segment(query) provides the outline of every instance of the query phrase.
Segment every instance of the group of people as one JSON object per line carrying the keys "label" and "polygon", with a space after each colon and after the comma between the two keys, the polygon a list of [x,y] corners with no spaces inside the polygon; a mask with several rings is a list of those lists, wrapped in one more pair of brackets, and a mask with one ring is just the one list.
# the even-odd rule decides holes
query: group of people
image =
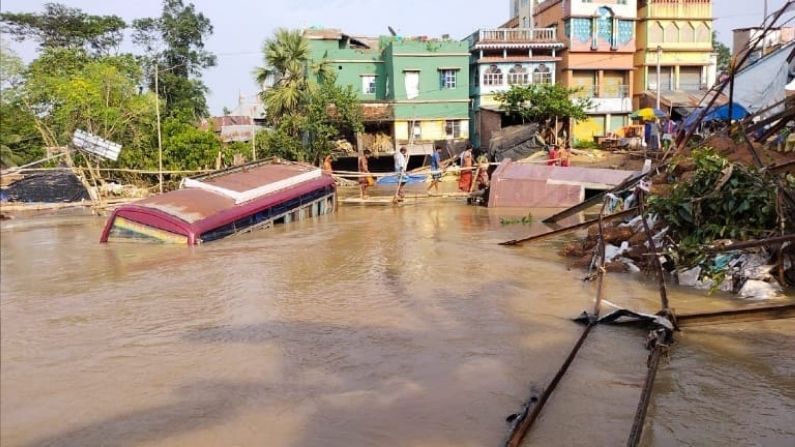
{"label": "group of people", "polygon": [[644,140],[649,150],[654,151],[659,151],[661,148],[667,150],[673,143],[675,134],[677,130],[677,123],[671,119],[658,120],[654,120],[646,121],[644,124]]}
{"label": "group of people", "polygon": [[549,146],[547,150],[548,154],[547,165],[552,166],[569,167],[570,165],[571,154],[572,148],[567,144],[562,148],[560,145],[554,144]]}
{"label": "group of people", "polygon": [[466,148],[459,156],[461,170],[458,185],[459,190],[468,193],[472,193],[475,186],[479,190],[484,190],[489,187],[490,180],[488,172],[489,166],[488,158],[485,154],[481,154],[475,159],[473,152],[472,144],[468,144]]}
{"label": "group of people", "polygon": [[[458,158],[461,168],[458,189],[468,193],[473,191],[473,181],[478,190],[487,188],[489,184],[489,176],[488,172],[489,166],[488,158],[483,154],[475,159],[471,145],[468,145]],[[393,202],[402,202],[405,195],[404,189],[408,181],[408,159],[407,150],[404,145],[393,155],[394,171],[397,177],[397,187]],[[426,192],[431,195],[432,191],[438,194],[444,171],[455,159],[442,160],[442,146],[436,146],[430,157],[431,180]],[[358,164],[360,195],[362,199],[368,198],[367,192],[368,188],[374,185],[375,181],[370,174],[368,157],[372,154],[369,149],[365,149],[358,157]],[[324,171],[331,172],[330,157],[324,160]]]}

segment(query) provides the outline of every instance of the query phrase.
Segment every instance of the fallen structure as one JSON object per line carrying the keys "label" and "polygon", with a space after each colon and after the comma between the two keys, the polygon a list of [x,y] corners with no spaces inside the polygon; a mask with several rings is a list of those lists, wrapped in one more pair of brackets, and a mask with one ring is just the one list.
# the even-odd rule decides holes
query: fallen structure
{"label": "fallen structure", "polygon": [[195,244],[213,241],[239,233],[330,213],[336,209],[336,190],[334,180],[314,166],[273,160],[255,163],[208,175],[184,180],[181,189],[148,198],[117,208],[109,218],[101,236],[101,242],[134,241],[149,242]]}
{"label": "fallen structure", "polygon": [[78,202],[90,200],[89,192],[75,173],[70,170],[65,169],[21,174],[9,174],[8,177],[19,177],[0,192],[3,202],[38,203],[53,203]]}
{"label": "fallen structure", "polygon": [[588,191],[603,191],[612,189],[636,173],[631,171],[574,167],[563,167],[527,164],[508,160],[500,164],[492,175],[489,197],[489,207],[559,208],[572,206],[583,201],[586,197]]}
{"label": "fallen structure", "polygon": [[489,158],[498,162],[506,160],[518,160],[523,159],[535,153],[544,149],[545,141],[540,136],[538,123],[530,123],[532,124],[510,126],[495,132],[491,135],[488,148]]}

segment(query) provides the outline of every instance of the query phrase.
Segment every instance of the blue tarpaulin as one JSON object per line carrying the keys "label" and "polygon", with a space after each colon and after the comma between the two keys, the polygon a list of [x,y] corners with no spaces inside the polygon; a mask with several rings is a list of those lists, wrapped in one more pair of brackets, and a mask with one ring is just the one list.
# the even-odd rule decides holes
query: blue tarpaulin
{"label": "blue tarpaulin", "polygon": [[[729,118],[729,105],[725,104],[711,109],[705,114],[702,122],[719,121],[727,121]],[[739,120],[745,118],[748,114],[747,110],[742,106],[734,102],[732,112],[732,120]],[[695,124],[697,119],[705,108],[697,108],[684,119],[684,126],[688,128]]]}
{"label": "blue tarpaulin", "polygon": [[[403,179],[407,184],[411,184],[422,183],[426,181],[427,177],[426,175],[415,174],[417,175],[404,175]],[[388,176],[382,177],[378,179],[377,184],[397,184],[398,182],[399,175]]]}

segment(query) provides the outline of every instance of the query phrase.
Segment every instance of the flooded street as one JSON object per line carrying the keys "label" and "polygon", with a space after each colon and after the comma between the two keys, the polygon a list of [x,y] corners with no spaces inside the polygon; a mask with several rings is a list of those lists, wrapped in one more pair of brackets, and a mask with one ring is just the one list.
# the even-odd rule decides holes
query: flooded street
{"label": "flooded street", "polygon": [[[497,446],[507,433],[506,416],[518,410],[533,386],[541,390],[557,371],[582,329],[569,320],[592,306],[595,285],[581,282],[582,271],[569,271],[557,252],[561,239],[519,248],[500,247],[496,243],[542,230],[543,226],[501,225],[499,214],[448,202],[366,208],[344,207],[336,214],[196,247],[97,243],[105,219],[87,216],[21,218],[2,223],[0,434],[3,446]],[[661,367],[649,411],[645,446],[795,446],[795,320],[688,329]],[[645,372],[644,331],[625,328],[595,328],[524,445],[609,446],[626,444]],[[656,284],[631,275],[609,274],[606,295],[611,303],[645,311],[659,310]],[[691,290],[673,289],[669,298],[676,311],[714,310],[756,303],[719,295],[708,297]]]}

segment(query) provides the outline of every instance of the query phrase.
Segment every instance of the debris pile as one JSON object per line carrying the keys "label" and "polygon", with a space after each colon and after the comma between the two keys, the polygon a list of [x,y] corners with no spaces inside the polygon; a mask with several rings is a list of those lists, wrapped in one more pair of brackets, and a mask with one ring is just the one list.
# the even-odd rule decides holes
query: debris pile
{"label": "debris pile", "polygon": [[[767,298],[781,293],[784,287],[795,284],[795,251],[791,242],[764,244],[744,250],[731,250],[732,244],[752,240],[757,241],[794,233],[795,203],[792,199],[795,177],[775,175],[767,170],[748,167],[740,160],[734,163],[710,147],[701,147],[673,159],[666,170],[652,178],[646,201],[649,212],[647,220],[662,266],[682,285],[717,291],[736,293],[744,297]],[[605,267],[608,271],[627,272],[653,271],[653,257],[641,217],[637,216],[631,219],[604,225],[605,253]],[[592,225],[586,238],[564,245],[561,254],[575,259],[571,266],[592,269],[598,260],[596,250],[599,239],[599,228]],[[636,206],[640,189],[607,195],[606,203],[607,213]]]}

